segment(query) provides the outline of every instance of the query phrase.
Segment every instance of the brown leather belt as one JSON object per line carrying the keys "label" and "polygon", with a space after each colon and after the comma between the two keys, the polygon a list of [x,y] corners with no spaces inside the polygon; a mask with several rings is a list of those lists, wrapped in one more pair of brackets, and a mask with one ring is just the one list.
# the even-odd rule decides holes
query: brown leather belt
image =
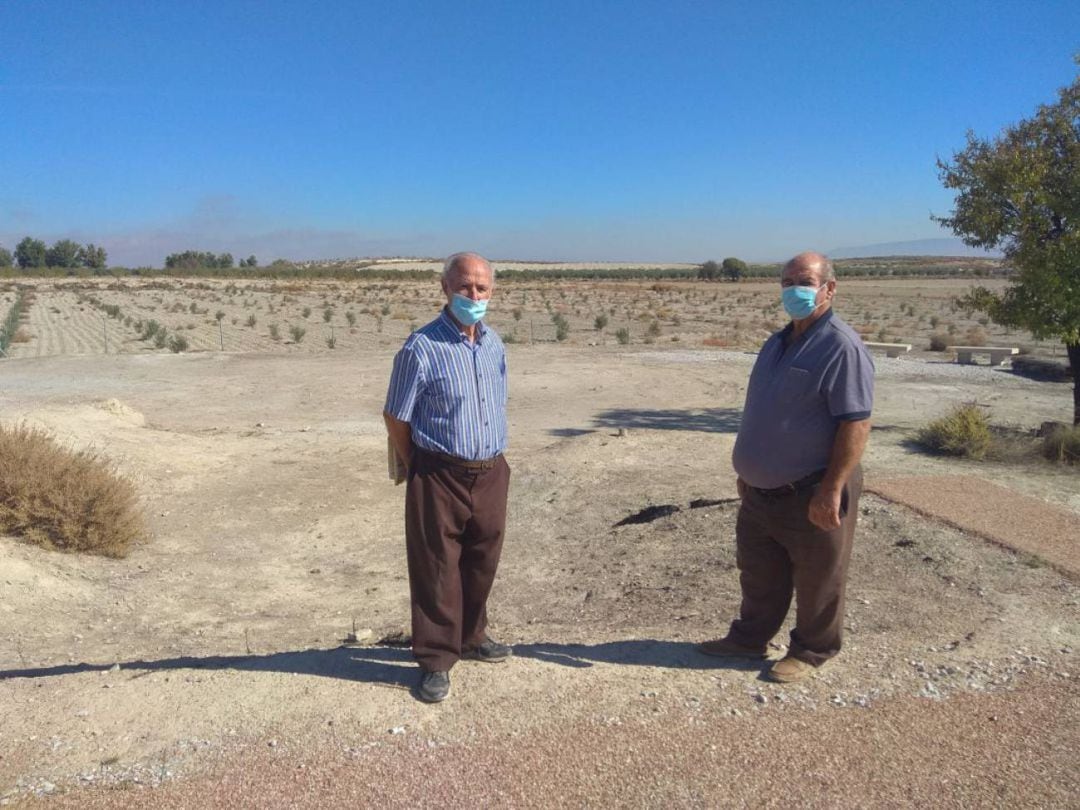
{"label": "brown leather belt", "polygon": [[494,468],[501,457],[501,454],[489,459],[477,460],[472,460],[464,459],[440,452],[417,448],[419,452],[426,454],[445,463],[465,469],[474,471],[481,470],[488,470]]}
{"label": "brown leather belt", "polygon": [[825,478],[826,470],[822,469],[796,481],[776,488],[764,489],[750,486],[750,488],[760,495],[766,497],[781,497],[791,495],[807,489],[820,482]]}

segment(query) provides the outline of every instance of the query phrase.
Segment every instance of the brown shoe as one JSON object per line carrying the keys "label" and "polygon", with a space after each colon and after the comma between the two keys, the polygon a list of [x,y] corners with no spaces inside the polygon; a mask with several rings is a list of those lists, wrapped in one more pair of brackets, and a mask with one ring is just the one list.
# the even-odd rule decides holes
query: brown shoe
{"label": "brown shoe", "polygon": [[768,675],[771,680],[783,683],[792,683],[801,681],[814,675],[818,667],[789,655],[778,661],[770,668]]}
{"label": "brown shoe", "polygon": [[718,657],[728,657],[758,659],[763,659],[767,656],[765,648],[748,647],[734,643],[726,638],[722,638],[701,643],[696,646],[697,650],[706,655]]}

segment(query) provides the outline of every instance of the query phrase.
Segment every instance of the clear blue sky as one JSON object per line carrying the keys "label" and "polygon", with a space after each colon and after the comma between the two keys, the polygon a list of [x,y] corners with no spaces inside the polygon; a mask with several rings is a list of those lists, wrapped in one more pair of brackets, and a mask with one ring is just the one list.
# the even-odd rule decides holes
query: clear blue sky
{"label": "clear blue sky", "polygon": [[468,247],[494,256],[560,260],[693,261],[735,255],[752,260],[779,259],[805,247],[822,249],[946,236],[928,217],[949,210],[952,198],[939,186],[934,160],[960,148],[968,128],[986,136],[1030,113],[1076,75],[1071,55],[1080,50],[1080,2],[502,2],[63,2],[6,0],[0,4],[0,115],[0,243],[9,249],[24,235],[98,242],[109,250],[112,263],[161,265],[165,253],[188,248],[258,255],[260,260],[370,255],[439,255]]}

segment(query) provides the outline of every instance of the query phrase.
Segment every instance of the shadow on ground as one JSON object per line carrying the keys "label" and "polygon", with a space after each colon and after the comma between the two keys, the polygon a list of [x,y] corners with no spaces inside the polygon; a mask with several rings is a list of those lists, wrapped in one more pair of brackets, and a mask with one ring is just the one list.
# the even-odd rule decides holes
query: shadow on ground
{"label": "shadow on ground", "polygon": [[[263,655],[207,656],[182,656],[166,659],[119,662],[121,671],[133,670],[139,672],[133,677],[140,677],[151,672],[175,670],[231,670],[253,672],[276,672],[311,675],[378,684],[400,688],[408,688],[415,684],[417,669],[408,648],[374,647],[340,647],[335,649],[313,649],[272,653]],[[78,663],[36,668],[0,670],[0,681],[18,678],[39,678],[110,670],[115,664]]]}
{"label": "shadow on ground", "polygon": [[553,644],[547,643],[519,644],[514,646],[514,656],[521,658],[529,658],[576,668],[587,668],[599,663],[657,667],[675,669],[712,669],[719,668],[752,671],[762,669],[765,662],[745,659],[728,659],[707,656],[697,651],[694,643],[646,639],[636,639],[588,645],[584,644]]}
{"label": "shadow on ground", "polygon": [[[376,684],[407,689],[415,685],[418,671],[408,647],[344,647],[281,652],[262,655],[206,656],[184,656],[155,660],[137,660],[118,663],[122,672],[134,672],[135,679],[153,672],[177,670],[232,670],[244,672],[275,672],[310,675]],[[537,643],[514,645],[514,656],[573,667],[585,668],[601,663],[681,669],[709,669],[718,667],[751,670],[760,668],[760,662],[711,658],[697,652],[693,643],[643,639],[602,643],[593,645]],[[20,678],[32,679],[111,670],[115,664],[73,663],[44,667],[0,670],[0,682]]]}
{"label": "shadow on ground", "polygon": [[705,409],[611,409],[600,412],[593,417],[593,423],[599,428],[627,428],[692,431],[722,433],[737,433],[741,419],[741,409],[731,408],[707,408]]}

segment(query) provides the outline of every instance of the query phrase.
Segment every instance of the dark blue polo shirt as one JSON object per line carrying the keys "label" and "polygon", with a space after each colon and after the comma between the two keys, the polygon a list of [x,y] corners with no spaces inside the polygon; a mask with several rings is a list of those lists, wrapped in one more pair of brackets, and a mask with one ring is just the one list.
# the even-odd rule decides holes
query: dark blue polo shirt
{"label": "dark blue polo shirt", "polygon": [[829,309],[794,344],[784,345],[794,326],[790,324],[770,337],[764,345],[751,372],[741,424],[733,452],[733,465],[738,475],[751,486],[770,489],[798,480],[827,467],[839,422],[869,419],[873,406],[874,370],[872,359],[857,333]]}

